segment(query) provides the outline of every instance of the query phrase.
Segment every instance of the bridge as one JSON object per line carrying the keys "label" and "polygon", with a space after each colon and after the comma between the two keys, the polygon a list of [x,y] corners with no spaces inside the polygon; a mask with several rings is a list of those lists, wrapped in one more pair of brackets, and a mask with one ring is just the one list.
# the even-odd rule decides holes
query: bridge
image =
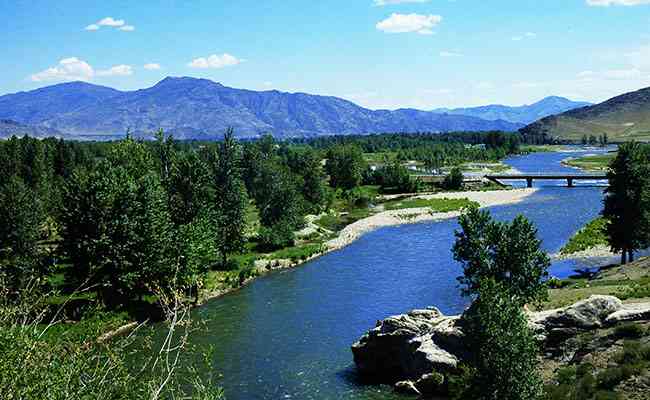
{"label": "bridge", "polygon": [[485,178],[490,180],[498,184],[503,185],[502,180],[526,180],[528,188],[532,188],[534,180],[566,180],[568,187],[574,187],[574,181],[581,180],[608,180],[606,174],[578,174],[556,173],[524,173],[522,174],[493,174],[485,175]]}

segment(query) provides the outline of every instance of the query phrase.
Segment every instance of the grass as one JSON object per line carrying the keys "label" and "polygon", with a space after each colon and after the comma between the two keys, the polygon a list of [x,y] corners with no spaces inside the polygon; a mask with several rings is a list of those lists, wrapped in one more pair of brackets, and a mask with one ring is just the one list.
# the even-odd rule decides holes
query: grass
{"label": "grass", "polygon": [[606,233],[607,220],[601,217],[592,221],[576,233],[560,251],[561,254],[568,255],[593,248],[600,245],[608,245]]}
{"label": "grass", "polygon": [[565,160],[563,163],[569,166],[586,170],[591,171],[604,171],[608,170],[609,166],[612,161],[616,156],[614,152],[601,155],[590,155],[574,159]]}
{"label": "grass", "polygon": [[320,253],[325,249],[323,243],[313,243],[304,245],[287,248],[279,250],[271,254],[268,258],[275,259],[288,259],[294,262],[304,261],[313,256]]}
{"label": "grass", "polygon": [[395,210],[417,208],[429,208],[434,212],[444,212],[457,211],[470,206],[478,206],[478,204],[465,198],[459,199],[449,199],[443,198],[429,199],[413,198],[415,199],[401,200],[395,200],[384,203],[385,210]]}
{"label": "grass", "polygon": [[566,147],[563,145],[525,145],[520,147],[520,152],[523,153],[546,152],[552,152],[565,151]]}
{"label": "grass", "polygon": [[622,266],[611,266],[603,269],[593,278],[577,277],[560,280],[554,279],[552,287],[549,291],[549,300],[533,308],[538,310],[551,309],[567,306],[596,294],[616,296],[622,300],[641,299],[650,299],[650,258],[642,258],[635,262]]}

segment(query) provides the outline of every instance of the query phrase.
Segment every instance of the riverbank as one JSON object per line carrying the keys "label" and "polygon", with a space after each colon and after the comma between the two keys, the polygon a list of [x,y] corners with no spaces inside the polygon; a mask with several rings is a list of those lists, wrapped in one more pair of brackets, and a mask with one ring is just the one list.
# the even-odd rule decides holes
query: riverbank
{"label": "riverbank", "polygon": [[[432,212],[430,208],[424,207],[385,211],[360,220],[344,228],[336,238],[327,242],[328,251],[337,250],[350,244],[364,234],[379,228],[404,224],[417,223],[441,220],[458,217],[462,211],[438,212]],[[536,191],[536,189],[516,189],[514,190],[478,192],[480,191],[466,192],[442,193],[430,195],[415,196],[414,198],[427,200],[434,199],[465,199],[477,203],[481,208],[516,203],[522,201]]]}
{"label": "riverbank", "polygon": [[[417,207],[383,211],[378,212],[356,221],[346,226],[323,244],[319,251],[315,251],[298,259],[278,258],[263,258],[254,261],[254,273],[241,281],[239,285],[228,287],[223,287],[204,293],[197,304],[202,305],[209,300],[217,298],[240,289],[260,277],[272,272],[297,267],[324,255],[342,248],[352,243],[365,234],[380,228],[408,224],[438,221],[459,217],[461,210],[442,212],[435,212],[429,207]],[[456,192],[416,195],[402,200],[402,201],[443,199],[458,200],[465,199],[476,204],[481,208],[518,203],[524,200],[538,190],[534,188],[526,189]]]}
{"label": "riverbank", "polygon": [[614,153],[609,153],[605,154],[591,154],[578,158],[570,157],[562,161],[563,165],[568,167],[575,168],[585,171],[607,171],[611,162],[615,158],[616,154]]}

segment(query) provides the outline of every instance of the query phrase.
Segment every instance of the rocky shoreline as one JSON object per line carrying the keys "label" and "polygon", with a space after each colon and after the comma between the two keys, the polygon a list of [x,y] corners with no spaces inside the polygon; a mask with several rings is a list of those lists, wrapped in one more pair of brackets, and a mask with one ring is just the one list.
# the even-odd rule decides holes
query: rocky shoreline
{"label": "rocky shoreline", "polygon": [[[422,310],[414,310],[404,314],[390,317],[378,322],[376,327],[361,337],[351,348],[356,366],[360,374],[372,382],[392,384],[396,390],[413,394],[431,395],[444,393],[448,375],[458,372],[458,366],[467,356],[463,330],[463,316],[445,316],[437,309],[432,307]],[[617,297],[596,295],[564,308],[528,313],[529,322],[542,345],[544,358],[552,359],[562,352],[561,357],[566,358],[571,355],[557,349],[563,342],[581,333],[628,322],[650,320],[650,303],[623,304]]]}

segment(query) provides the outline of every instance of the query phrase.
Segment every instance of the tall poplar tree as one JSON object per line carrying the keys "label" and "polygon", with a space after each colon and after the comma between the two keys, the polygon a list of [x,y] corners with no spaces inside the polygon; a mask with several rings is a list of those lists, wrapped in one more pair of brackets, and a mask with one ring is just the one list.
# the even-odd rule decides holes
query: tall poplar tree
{"label": "tall poplar tree", "polygon": [[650,147],[634,142],[620,145],[617,157],[612,161],[608,174],[609,186],[606,190],[603,213],[608,221],[607,230],[608,241],[612,250],[621,253],[621,263],[625,264],[628,260],[633,261],[635,251],[650,246]]}
{"label": "tall poplar tree", "polygon": [[243,251],[246,241],[245,233],[246,223],[246,210],[248,203],[248,197],[242,177],[241,166],[242,160],[241,149],[234,136],[233,129],[227,129],[223,141],[218,145],[214,173],[215,184],[217,193],[216,200],[217,227],[216,234],[216,239],[224,268],[227,264],[228,256]]}

